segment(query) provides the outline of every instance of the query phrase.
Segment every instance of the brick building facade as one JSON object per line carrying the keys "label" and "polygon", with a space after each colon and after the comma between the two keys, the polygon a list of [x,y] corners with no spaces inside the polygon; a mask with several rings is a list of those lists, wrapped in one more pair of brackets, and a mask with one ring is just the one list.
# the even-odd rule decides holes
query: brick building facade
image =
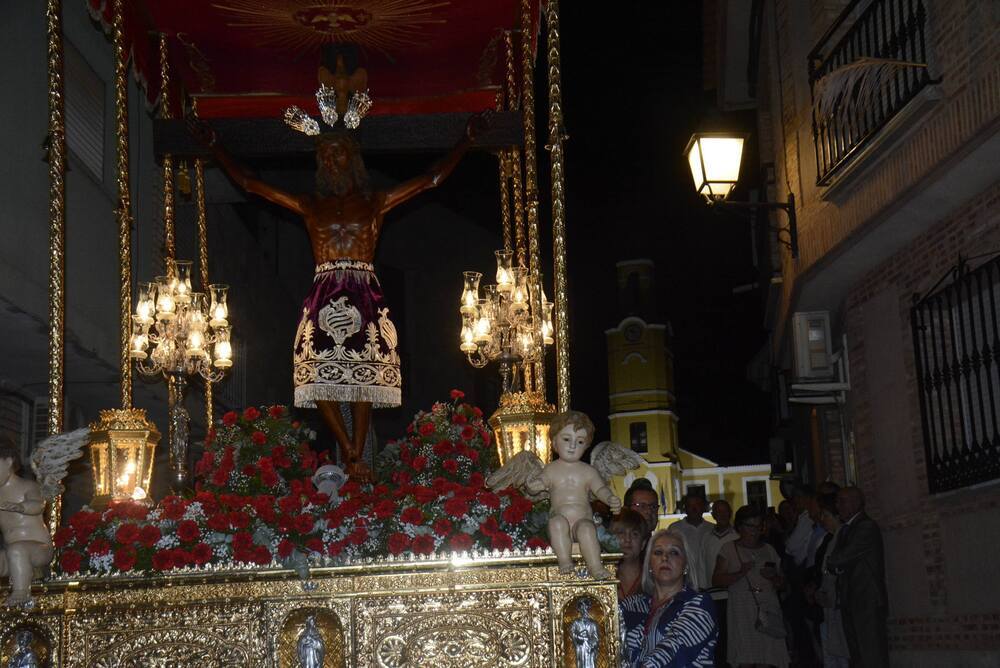
{"label": "brick building facade", "polygon": [[[911,314],[915,294],[926,294],[960,259],[1000,253],[1000,5],[992,1],[765,0],[758,15],[745,3],[721,0],[706,6],[706,47],[717,51],[709,60],[717,74],[711,82],[723,111],[751,108],[757,112],[756,140],[761,163],[774,163],[768,198],[780,201],[791,191],[797,202],[799,258],[777,245],[776,262],[762,272],[779,278],[765,287],[772,340],[763,356],[783,375],[793,366],[792,314],[805,311],[828,311],[835,341],[846,335],[851,387],[843,410],[822,408],[815,414],[792,407],[785,433],[798,434],[802,477],[811,481],[856,477],[868,500],[868,511],[882,527],[886,550],[892,664],[902,666],[986,666],[1000,662],[1000,560],[995,555],[1000,526],[1000,479],[935,494],[930,493]],[[849,150],[833,170],[827,169],[823,131],[816,132],[813,105],[818,74],[836,50],[856,37],[858,46],[844,62],[897,49],[893,57],[913,61],[922,53],[926,81]],[[854,462],[845,472],[839,430],[831,426],[842,418]],[[998,398],[973,388],[983,408],[1000,413]],[[875,110],[857,110],[852,118],[876,117]],[[752,96],[733,94],[749,84]],[[878,103],[893,106],[888,93]],[[747,62],[757,59],[756,76]],[[744,164],[744,175],[757,166]]]}

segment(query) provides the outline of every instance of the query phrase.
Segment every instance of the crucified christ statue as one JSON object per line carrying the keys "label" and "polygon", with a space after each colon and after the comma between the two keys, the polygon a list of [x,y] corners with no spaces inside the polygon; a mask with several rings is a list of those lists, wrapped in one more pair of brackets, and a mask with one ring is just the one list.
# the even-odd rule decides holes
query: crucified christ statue
{"label": "crucified christ statue", "polygon": [[[214,132],[206,123],[191,118],[188,129],[211,153],[237,185],[301,216],[308,232],[316,265],[313,286],[304,303],[294,343],[294,402],[297,407],[317,408],[338,442],[348,475],[359,481],[371,480],[371,472],[361,458],[373,407],[395,407],[401,404],[401,380],[396,331],[372,264],[385,213],[418,194],[440,184],[452,172],[485,123],[484,115],[475,115],[468,122],[464,135],[451,152],[424,174],[382,191],[372,191],[357,140],[344,131],[318,136],[315,193],[292,194],[264,182],[220,147]],[[350,405],[354,432],[349,435],[337,402],[346,402]]]}

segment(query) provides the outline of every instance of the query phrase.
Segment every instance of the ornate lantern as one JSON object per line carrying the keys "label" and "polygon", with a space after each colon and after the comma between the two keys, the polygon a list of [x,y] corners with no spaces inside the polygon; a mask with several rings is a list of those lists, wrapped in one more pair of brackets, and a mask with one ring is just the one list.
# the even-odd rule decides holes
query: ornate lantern
{"label": "ornate lantern", "polygon": [[551,459],[551,446],[549,438],[550,424],[556,408],[551,404],[547,403],[539,392],[508,392],[501,395],[499,409],[489,418],[489,423],[493,428],[500,464],[504,464],[520,451],[529,450],[535,453],[546,464]]}
{"label": "ornate lantern", "polygon": [[90,505],[95,508],[102,508],[113,502],[127,500],[147,502],[156,446],[160,436],[154,424],[148,420],[144,408],[101,410],[99,421],[91,425],[90,453],[94,479],[95,493]]}

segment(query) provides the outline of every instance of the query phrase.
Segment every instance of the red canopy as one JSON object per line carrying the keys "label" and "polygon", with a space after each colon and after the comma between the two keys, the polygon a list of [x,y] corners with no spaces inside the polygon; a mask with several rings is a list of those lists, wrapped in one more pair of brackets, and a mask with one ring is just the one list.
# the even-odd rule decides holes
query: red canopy
{"label": "red canopy", "polygon": [[[201,117],[277,117],[291,103],[316,113],[315,93],[322,46],[331,43],[352,43],[360,46],[374,103],[370,114],[392,114],[479,111],[493,107],[497,88],[504,80],[504,31],[520,27],[518,0],[125,0],[124,28],[136,75],[146,91],[149,102],[154,105],[160,94],[158,40],[154,32],[168,35],[172,106],[176,115],[181,92],[199,97],[198,107]],[[108,29],[111,23],[112,0],[87,0],[93,14]],[[534,39],[538,32],[539,0],[530,0]]]}

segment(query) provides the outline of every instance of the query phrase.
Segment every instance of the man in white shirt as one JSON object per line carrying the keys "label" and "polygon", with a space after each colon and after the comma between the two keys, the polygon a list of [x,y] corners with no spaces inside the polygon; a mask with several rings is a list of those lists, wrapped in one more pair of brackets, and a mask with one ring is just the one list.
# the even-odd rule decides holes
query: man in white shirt
{"label": "man in white shirt", "polygon": [[712,583],[704,581],[705,569],[702,558],[702,547],[704,538],[715,528],[714,524],[704,520],[705,500],[701,495],[689,494],[684,498],[684,505],[686,517],[671,524],[668,528],[668,532],[682,536],[686,545],[688,575],[692,587],[697,591],[709,587]]}
{"label": "man in white shirt", "polygon": [[732,526],[732,508],[726,500],[719,499],[712,503],[711,514],[715,522],[714,528],[704,536],[701,554],[704,567],[704,586],[715,603],[719,630],[719,636],[716,648],[716,666],[726,666],[727,646],[726,608],[728,600],[728,590],[724,587],[712,587],[712,579],[720,550],[724,544],[738,539],[739,535]]}

